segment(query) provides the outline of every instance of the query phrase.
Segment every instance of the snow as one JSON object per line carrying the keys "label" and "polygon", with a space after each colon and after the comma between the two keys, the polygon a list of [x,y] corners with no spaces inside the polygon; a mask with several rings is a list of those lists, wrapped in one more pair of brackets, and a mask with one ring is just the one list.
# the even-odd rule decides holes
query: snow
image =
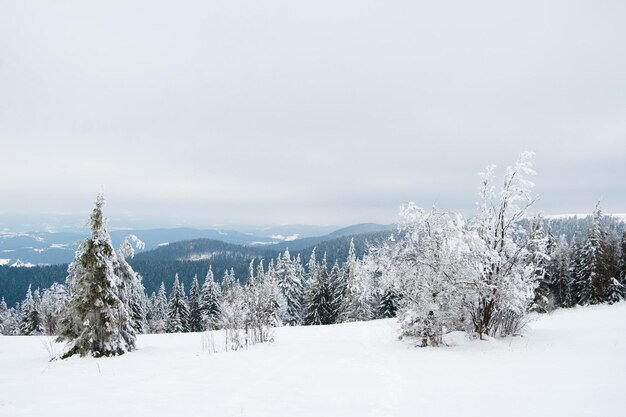
{"label": "snow", "polygon": [[538,316],[523,336],[489,341],[469,340],[459,333],[448,335],[449,346],[437,348],[414,348],[409,341],[398,341],[396,321],[392,319],[327,326],[281,328],[275,332],[275,342],[256,346],[241,351],[210,354],[202,350],[202,334],[140,335],[137,351],[115,358],[72,358],[68,360],[49,362],[44,337],[0,337],[0,416],[100,416],[123,415],[150,416],[416,416],[621,416],[626,408],[623,389],[626,384],[626,306],[625,302],[612,306],[597,306],[558,311],[550,315]]}
{"label": "snow", "polygon": [[16,268],[30,268],[35,266],[35,265],[29,262],[24,262],[19,259],[17,259],[12,265],[11,263],[11,267]]}
{"label": "snow", "polygon": [[269,237],[274,240],[283,241],[287,242],[296,240],[298,239],[300,234],[296,233],[291,235],[286,236],[281,234],[273,234]]}
{"label": "snow", "polygon": [[0,266],[3,266],[8,265],[11,259],[9,258],[0,258]]}
{"label": "snow", "polygon": [[[545,218],[550,219],[562,219],[573,218],[575,217],[581,219],[585,218],[592,215],[592,213],[571,213],[567,214],[554,214],[544,215]],[[626,221],[626,213],[605,213],[606,216],[614,217],[623,221]]]}

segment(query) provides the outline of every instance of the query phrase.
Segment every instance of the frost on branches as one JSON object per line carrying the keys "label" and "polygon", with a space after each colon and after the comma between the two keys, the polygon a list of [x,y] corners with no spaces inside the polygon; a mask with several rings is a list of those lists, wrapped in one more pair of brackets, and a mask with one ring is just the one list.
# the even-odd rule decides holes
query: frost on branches
{"label": "frost on branches", "polygon": [[492,166],[484,173],[477,216],[468,221],[458,214],[424,210],[411,203],[401,209],[397,237],[372,253],[382,273],[382,286],[397,295],[398,315],[404,335],[416,337],[420,346],[441,344],[443,334],[456,330],[472,332],[478,335],[503,336],[513,334],[522,328],[524,317],[531,306],[539,276],[537,272],[548,258],[545,254],[545,238],[529,238],[519,224],[533,201],[530,192],[534,184],[527,177],[534,174],[530,161],[531,153],[523,153],[515,165],[507,169],[501,190],[495,191]]}
{"label": "frost on branches", "polygon": [[90,219],[91,237],[82,242],[76,252],[75,259],[68,267],[67,286],[68,293],[60,326],[59,341],[68,341],[67,350],[61,357],[65,358],[77,354],[81,356],[90,355],[96,357],[118,355],[134,348],[135,333],[132,328],[133,321],[129,305],[124,302],[126,289],[130,288],[135,284],[126,281],[135,279],[136,275],[120,277],[118,274],[120,270],[119,259],[116,255],[106,228],[106,222],[102,212],[104,197],[99,195]]}

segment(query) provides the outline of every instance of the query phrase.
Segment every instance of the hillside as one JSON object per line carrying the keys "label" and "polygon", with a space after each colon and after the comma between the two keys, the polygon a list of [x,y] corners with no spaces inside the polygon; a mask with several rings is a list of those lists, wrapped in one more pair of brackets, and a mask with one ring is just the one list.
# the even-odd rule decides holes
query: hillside
{"label": "hillside", "polygon": [[[217,280],[221,280],[223,274],[226,269],[233,268],[236,276],[241,280],[245,280],[248,266],[251,260],[264,259],[266,267],[269,259],[274,258],[284,249],[274,245],[262,246],[248,246],[232,244],[212,239],[194,239],[159,246],[155,249],[139,253],[130,262],[134,269],[142,275],[147,294],[157,291],[162,281],[169,290],[177,272],[188,289],[195,274],[202,282],[211,264]],[[10,306],[23,299],[30,283],[35,288],[47,288],[54,282],[65,282],[67,265],[52,265],[29,268],[14,268],[7,266],[0,266],[0,294]],[[300,254],[305,264],[315,246],[320,257],[327,251],[330,268],[335,260],[343,261],[347,256],[350,240],[354,238],[356,252],[359,257],[366,253],[370,244],[382,241],[388,237],[391,232],[375,232],[333,238],[299,250],[290,250],[293,256]]]}
{"label": "hillside", "polygon": [[535,318],[524,336],[485,341],[467,341],[457,333],[447,339],[451,346],[439,348],[413,348],[409,342],[397,340],[397,324],[393,319],[328,326],[279,328],[275,331],[275,342],[236,352],[210,353],[202,349],[202,334],[168,334],[139,336],[137,351],[114,358],[79,358],[49,362],[44,337],[0,337],[0,415],[16,416],[71,415],[109,416],[113,415],[162,416],[359,416],[531,416],[546,417],[621,416],[626,406],[623,388],[626,384],[626,302],[611,306],[599,306],[562,310]]}

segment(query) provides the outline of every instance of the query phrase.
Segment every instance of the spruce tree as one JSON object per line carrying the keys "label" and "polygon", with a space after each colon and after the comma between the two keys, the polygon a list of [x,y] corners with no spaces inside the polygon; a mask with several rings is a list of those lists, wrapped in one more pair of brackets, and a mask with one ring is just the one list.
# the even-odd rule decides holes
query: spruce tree
{"label": "spruce tree", "polygon": [[602,269],[602,261],[604,258],[603,250],[605,249],[605,234],[601,227],[602,214],[599,203],[594,211],[591,225],[589,229],[587,237],[577,256],[576,287],[578,304],[582,305],[593,304],[598,304],[604,302],[605,296],[609,281],[604,275]]}
{"label": "spruce tree", "polygon": [[383,292],[380,302],[379,308],[380,314],[383,318],[389,318],[396,317],[398,301],[399,297],[395,291],[391,288],[386,288]]}
{"label": "spruce tree", "polygon": [[626,285],[626,229],[622,235],[620,247],[621,248],[620,252],[619,271],[619,280],[622,285]]}
{"label": "spruce tree", "polygon": [[154,297],[152,303],[149,322],[150,331],[154,333],[162,333],[166,331],[166,327],[168,307],[168,302],[164,283],[162,281],[157,293]]}
{"label": "spruce tree", "polygon": [[41,302],[38,289],[35,291],[34,296],[31,290],[31,286],[29,285],[24,301],[21,304],[21,313],[19,327],[20,335],[35,335],[43,333],[42,322],[40,312],[40,306]]}
{"label": "spruce tree", "polygon": [[530,233],[527,246],[530,254],[527,261],[532,269],[535,281],[537,282],[533,304],[533,308],[536,312],[545,313],[552,309],[550,298],[550,287],[551,277],[549,276],[548,263],[550,259],[547,254],[553,246],[549,237],[543,232],[543,219],[539,216],[532,219],[530,223]]}
{"label": "spruce tree", "polygon": [[8,334],[8,327],[10,316],[10,312],[3,296],[0,300],[0,335],[4,335]]}
{"label": "spruce tree", "polygon": [[330,300],[329,309],[329,323],[336,323],[339,317],[341,306],[343,299],[343,295],[345,291],[345,282],[342,267],[341,269],[337,260],[335,260],[329,276],[328,270],[327,257],[325,252],[319,269],[319,273],[328,277],[329,283]]}
{"label": "spruce tree", "polygon": [[198,275],[194,275],[189,295],[189,319],[188,323],[189,331],[194,332],[198,332],[203,330],[202,319],[202,314],[200,300],[199,286],[197,276]]}
{"label": "spruce tree", "polygon": [[318,325],[331,324],[333,319],[332,310],[332,305],[333,297],[328,274],[316,265],[313,268],[312,263],[315,260],[314,255],[312,255],[312,260],[309,261],[309,268],[312,273],[309,279],[310,281],[307,288],[304,323],[310,325]]}
{"label": "spruce tree", "polygon": [[219,311],[221,291],[219,284],[215,282],[213,272],[210,265],[202,288],[200,306],[201,304],[201,309],[203,330],[213,330],[217,328],[219,316]]}
{"label": "spruce tree", "polygon": [[59,341],[67,341],[67,351],[62,355],[63,359],[78,353],[81,356],[90,355],[95,357],[119,355],[133,348],[134,344],[125,339],[120,332],[120,328],[130,321],[130,316],[118,294],[118,284],[120,279],[115,273],[116,256],[106,227],[106,223],[102,210],[104,203],[104,197],[99,195],[90,218],[91,236],[80,244],[76,252],[75,259],[68,267],[67,286],[69,293],[65,303],[63,317],[60,330]]}
{"label": "spruce tree", "polygon": [[144,248],[144,243],[132,234],[124,238],[118,250],[116,259],[117,263],[115,269],[119,278],[118,293],[121,299],[130,315],[130,320],[121,330],[123,335],[129,344],[134,343],[135,336],[144,332],[146,325],[146,307],[145,292],[140,275],[136,273],[127,261],[126,257],[133,258],[135,253],[133,243],[139,248]]}
{"label": "spruce tree", "polygon": [[180,284],[178,274],[176,274],[172,289],[170,295],[167,314],[166,331],[169,333],[180,333],[188,331],[189,309],[183,286]]}
{"label": "spruce tree", "polygon": [[277,278],[277,282],[287,303],[286,308],[286,324],[291,325],[301,325],[302,317],[303,284],[301,278],[298,273],[298,269],[295,260],[292,260],[287,248],[284,253],[278,257],[275,271]]}
{"label": "spruce tree", "polygon": [[550,281],[550,293],[556,307],[571,307],[575,304],[574,297],[573,274],[572,255],[571,250],[564,235],[561,235],[550,254],[551,259],[548,266]]}

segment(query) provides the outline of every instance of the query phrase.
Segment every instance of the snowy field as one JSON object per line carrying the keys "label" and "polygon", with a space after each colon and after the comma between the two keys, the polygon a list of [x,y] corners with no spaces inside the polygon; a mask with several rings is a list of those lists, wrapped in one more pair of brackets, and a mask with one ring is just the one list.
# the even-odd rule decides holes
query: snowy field
{"label": "snowy field", "polygon": [[524,337],[485,341],[463,341],[460,337],[452,338],[456,345],[442,348],[416,348],[398,340],[395,320],[316,327],[281,328],[275,332],[275,343],[260,345],[241,351],[210,354],[203,350],[201,334],[149,335],[139,337],[139,350],[116,358],[74,358],[64,361],[48,362],[49,355],[41,337],[0,337],[0,416],[290,416],[604,416],[625,416],[626,409],[626,306],[626,302],[613,306],[600,306],[558,311],[533,321]]}

